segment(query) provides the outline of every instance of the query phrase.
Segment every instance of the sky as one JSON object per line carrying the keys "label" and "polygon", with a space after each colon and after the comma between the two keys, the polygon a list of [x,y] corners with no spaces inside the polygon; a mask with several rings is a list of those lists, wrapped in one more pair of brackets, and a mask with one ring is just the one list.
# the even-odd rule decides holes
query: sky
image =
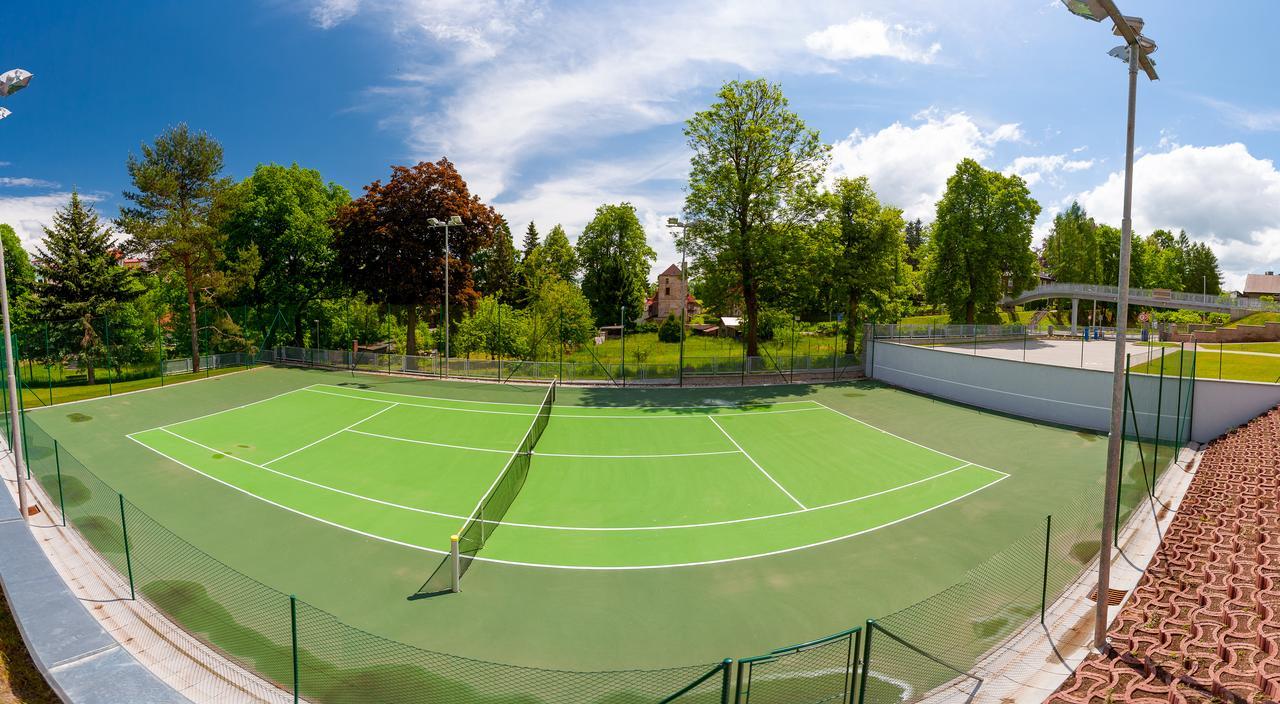
{"label": "sky", "polygon": [[[19,66],[36,74],[29,88],[0,102],[14,113],[0,123],[0,221],[13,225],[34,250],[52,213],[75,188],[106,218],[116,217],[128,179],[125,160],[168,126],[184,122],[215,137],[225,147],[226,175],[243,179],[260,163],[299,163],[358,195],[365,184],[388,176],[390,165],[449,157],[476,193],[507,217],[518,240],[530,220],[544,233],[560,222],[574,239],[599,205],[627,201],[635,206],[658,257],[655,272],[679,259],[664,220],[681,212],[690,154],[681,128],[688,117],[711,104],[724,81],[761,77],[780,83],[793,109],[832,146],[828,177],[867,175],[881,199],[927,222],[955,164],[965,156],[1024,178],[1043,207],[1036,238],[1046,235],[1054,215],[1076,199],[1099,221],[1120,225],[1126,94],[1126,66],[1105,54],[1117,43],[1108,26],[1071,17],[1057,0],[951,0],[811,2],[807,0],[584,2],[552,0],[245,0],[122,2],[26,3],[20,21],[10,21],[0,46],[0,71]],[[1147,0],[1117,0],[1122,12],[1145,18],[1162,80],[1139,82],[1134,217],[1138,235],[1158,227],[1182,229],[1217,252],[1230,288],[1241,288],[1246,273],[1280,269],[1280,81],[1269,52],[1280,3],[1258,0],[1216,4]]]}

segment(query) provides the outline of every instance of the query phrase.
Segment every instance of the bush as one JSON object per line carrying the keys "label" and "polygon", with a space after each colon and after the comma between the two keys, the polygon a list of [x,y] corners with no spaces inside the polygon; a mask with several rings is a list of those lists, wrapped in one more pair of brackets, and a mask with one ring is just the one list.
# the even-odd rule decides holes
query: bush
{"label": "bush", "polygon": [[657,333],[660,327],[654,323],[648,321],[639,323],[635,327],[635,332],[640,334],[649,333]]}
{"label": "bush", "polygon": [[789,335],[792,324],[791,316],[783,311],[771,310],[763,310],[759,312],[757,331],[757,341],[772,341],[777,334],[785,334]]}
{"label": "bush", "polygon": [[669,314],[667,318],[662,322],[658,329],[658,338],[660,342],[675,343],[681,342],[681,326],[679,321],[673,314]]}

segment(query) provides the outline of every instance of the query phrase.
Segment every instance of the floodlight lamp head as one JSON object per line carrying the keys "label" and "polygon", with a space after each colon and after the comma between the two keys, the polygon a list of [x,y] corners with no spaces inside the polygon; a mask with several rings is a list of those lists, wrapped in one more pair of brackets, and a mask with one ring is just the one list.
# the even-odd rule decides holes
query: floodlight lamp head
{"label": "floodlight lamp head", "polygon": [[432,217],[427,220],[428,226],[433,227],[439,227],[444,224],[436,218]]}
{"label": "floodlight lamp head", "polygon": [[27,86],[34,74],[22,69],[13,69],[0,74],[0,97],[7,97],[21,90]]}
{"label": "floodlight lamp head", "polygon": [[[1144,20],[1142,18],[1134,16],[1121,16],[1124,21],[1135,34],[1140,34],[1145,24]],[[1113,34],[1116,36],[1124,36],[1119,27],[1113,27]]]}
{"label": "floodlight lamp head", "polygon": [[1129,47],[1125,45],[1115,47],[1107,53],[1109,55],[1127,64],[1129,60]]}
{"label": "floodlight lamp head", "polygon": [[6,108],[0,107],[0,120],[4,119],[12,114],[12,112]]}
{"label": "floodlight lamp head", "polygon": [[460,216],[454,215],[449,218],[448,224],[452,226],[462,226],[463,222]]}
{"label": "floodlight lamp head", "polygon": [[1062,0],[1063,4],[1073,14],[1086,19],[1098,22],[1107,17],[1107,13],[1098,0]]}
{"label": "floodlight lamp head", "polygon": [[667,227],[681,227],[681,223],[677,217],[669,217],[667,220]]}

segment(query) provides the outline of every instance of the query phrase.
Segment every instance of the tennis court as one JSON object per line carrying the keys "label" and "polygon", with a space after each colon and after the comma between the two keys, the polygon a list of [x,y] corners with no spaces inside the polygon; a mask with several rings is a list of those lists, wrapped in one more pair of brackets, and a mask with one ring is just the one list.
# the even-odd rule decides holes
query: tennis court
{"label": "tennis court", "polygon": [[314,384],[253,402],[129,434],[129,438],[182,467],[282,509],[366,537],[425,552],[423,566],[448,553],[450,535],[463,533],[462,552],[481,563],[582,570],[628,570],[687,567],[770,556],[843,540],[903,522],[975,494],[1008,477],[1006,473],[905,439],[815,400],[660,407],[553,405],[548,394],[539,404],[432,397],[428,387],[390,392],[356,381]]}

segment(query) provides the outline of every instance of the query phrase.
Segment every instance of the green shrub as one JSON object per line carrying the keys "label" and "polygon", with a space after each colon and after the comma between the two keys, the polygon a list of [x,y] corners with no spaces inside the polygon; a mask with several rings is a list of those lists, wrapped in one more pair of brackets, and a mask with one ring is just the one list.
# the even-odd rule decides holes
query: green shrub
{"label": "green shrub", "polygon": [[681,342],[681,326],[679,321],[673,314],[669,314],[667,318],[662,322],[658,329],[658,338],[660,342],[675,343]]}

